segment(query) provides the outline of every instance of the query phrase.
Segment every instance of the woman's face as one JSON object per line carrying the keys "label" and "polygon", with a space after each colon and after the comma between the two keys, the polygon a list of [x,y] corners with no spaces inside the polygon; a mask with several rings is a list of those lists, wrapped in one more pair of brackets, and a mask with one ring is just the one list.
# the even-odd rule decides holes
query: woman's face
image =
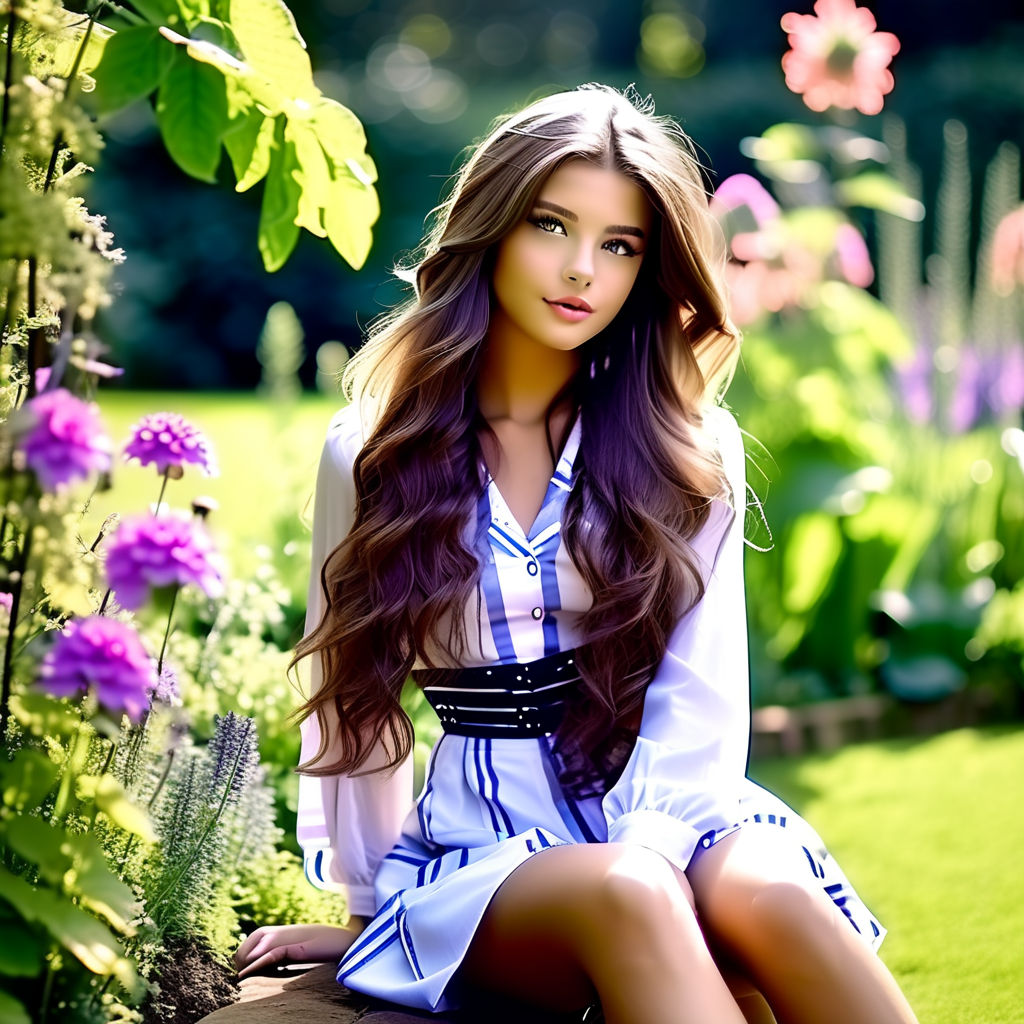
{"label": "woman's face", "polygon": [[491,319],[490,336],[567,351],[574,350],[604,329],[620,310],[637,278],[651,234],[652,207],[642,189],[619,171],[603,168],[579,158],[564,163],[548,177],[528,215],[499,244],[493,276],[495,304]]}

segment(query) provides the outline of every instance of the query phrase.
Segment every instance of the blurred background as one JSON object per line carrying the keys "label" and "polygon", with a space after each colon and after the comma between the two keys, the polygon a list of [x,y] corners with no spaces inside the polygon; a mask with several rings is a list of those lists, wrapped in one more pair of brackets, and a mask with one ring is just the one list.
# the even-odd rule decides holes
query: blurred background
{"label": "blurred background", "polygon": [[[886,39],[896,86],[886,95],[871,87],[822,113],[789,87],[779,61],[790,44],[780,24],[791,2],[695,0],[474,2],[470,0],[298,0],[292,7],[323,93],[349,106],[365,125],[382,207],[369,259],[358,273],[307,231],[281,271],[265,273],[256,246],[261,187],[235,195],[226,157],[215,186],[191,180],[169,161],[149,102],[136,103],[103,122],[108,147],[91,186],[90,206],[103,211],[128,258],[114,273],[115,302],[100,314],[98,329],[126,373],[104,390],[112,413],[123,394],[125,426],[138,411],[127,395],[145,389],[189,391],[185,405],[245,467],[233,473],[225,454],[220,522],[237,547],[265,549],[265,521],[250,522],[258,475],[279,517],[272,557],[290,585],[293,631],[302,617],[305,534],[294,512],[309,488],[324,421],[337,400],[335,374],[368,322],[402,296],[391,269],[416,251],[428,216],[465,149],[495,117],[545,92],[595,80],[652,94],[660,111],[678,119],[703,150],[716,209],[731,243],[734,314],[745,333],[743,360],[727,399],[750,436],[748,538],[768,554],[747,558],[755,704],[791,707],[838,697],[892,695],[922,720],[939,711],[953,722],[1021,714],[1024,641],[1024,432],[1024,369],[1020,143],[1024,136],[1024,11],[1014,0],[994,0],[969,11],[949,0],[867,3],[880,32],[846,44],[840,2],[823,74],[852,60],[858,48]],[[817,730],[833,740],[880,728],[881,706],[868,704]],[[285,451],[282,411],[304,388],[307,431]],[[801,728],[786,719],[759,720],[769,747],[799,748]],[[280,414],[272,426],[255,427],[245,400],[257,386]],[[277,455],[254,466],[245,435],[258,429],[278,438]],[[219,392],[216,404],[195,408],[203,392]],[[319,388],[324,404],[311,411],[307,402]]]}
{"label": "blurred background", "polygon": [[[787,90],[779,62],[786,45],[779,17],[803,6],[775,0],[629,0],[564,0],[556,5],[538,0],[329,0],[291,4],[311,55],[317,83],[325,94],[349,106],[366,126],[370,153],[377,164],[382,212],[369,261],[355,274],[327,244],[304,234],[292,260],[275,276],[263,273],[255,245],[260,190],[233,197],[225,158],[220,188],[186,180],[165,154],[149,104],[138,103],[106,124],[107,148],[92,189],[91,206],[102,211],[129,258],[116,275],[120,298],[102,320],[102,331],[126,371],[122,388],[251,388],[261,377],[254,343],[270,304],[283,298],[293,305],[306,331],[306,357],[299,374],[306,387],[315,384],[315,350],[326,340],[358,345],[361,326],[398,298],[388,271],[420,241],[424,223],[464,147],[483,133],[494,116],[523,104],[538,93],[594,80],[653,94],[659,111],[675,116],[704,150],[715,181],[750,167],[737,144],[777,122],[811,118],[800,97]],[[902,47],[894,63],[896,86],[886,101],[885,114],[907,123],[909,156],[921,168],[924,194],[933,196],[938,182],[944,122],[955,117],[967,126],[975,192],[981,189],[980,171],[1002,141],[1024,138],[1024,11],[1016,0],[992,0],[969,9],[951,0],[883,0],[862,5],[874,11],[881,29],[896,34]]]}

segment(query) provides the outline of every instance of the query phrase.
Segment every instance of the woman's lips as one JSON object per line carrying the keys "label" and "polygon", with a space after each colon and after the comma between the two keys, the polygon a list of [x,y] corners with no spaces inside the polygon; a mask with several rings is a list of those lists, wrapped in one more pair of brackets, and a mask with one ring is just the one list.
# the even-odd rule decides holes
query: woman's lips
{"label": "woman's lips", "polygon": [[578,322],[589,316],[594,311],[585,300],[571,296],[551,300],[543,299],[559,317],[570,322]]}

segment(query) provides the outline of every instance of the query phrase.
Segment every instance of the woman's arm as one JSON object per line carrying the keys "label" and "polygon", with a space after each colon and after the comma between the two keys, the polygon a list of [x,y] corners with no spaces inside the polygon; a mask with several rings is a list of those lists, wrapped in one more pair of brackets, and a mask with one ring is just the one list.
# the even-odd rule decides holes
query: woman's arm
{"label": "woman's arm", "polygon": [[[319,888],[347,891],[349,912],[369,918],[376,912],[373,883],[378,864],[397,839],[413,797],[411,758],[394,771],[345,776],[300,776],[297,837],[304,852],[305,874]],[[331,422],[321,458],[317,482],[313,526],[311,572],[306,621],[307,635],[320,623],[325,607],[319,572],[328,555],[352,527],[356,503],[352,467],[363,441],[355,407],[350,406],[337,414]],[[302,723],[302,763],[314,757],[320,745],[320,727],[314,715]],[[312,693],[323,684],[318,656],[309,658]],[[362,771],[386,762],[383,749],[374,750]]]}
{"label": "woman's arm", "polygon": [[739,791],[746,773],[750,721],[746,623],[743,578],[743,530],[746,499],[743,444],[739,429],[729,414],[717,409],[708,418],[709,428],[717,434],[725,471],[734,494],[735,514],[720,503],[694,542],[694,550],[705,568],[706,591],[700,602],[682,617],[670,637],[665,655],[645,695],[643,718],[635,748],[620,779],[604,798],[610,841],[633,842],[660,852],[681,870],[686,868],[701,838],[709,832],[737,824]]}

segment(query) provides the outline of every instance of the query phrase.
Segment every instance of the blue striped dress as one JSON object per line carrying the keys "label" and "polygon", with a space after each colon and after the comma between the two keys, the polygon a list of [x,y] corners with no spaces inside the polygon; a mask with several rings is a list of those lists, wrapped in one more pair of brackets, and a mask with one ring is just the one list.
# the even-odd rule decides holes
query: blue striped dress
{"label": "blue striped dress", "polygon": [[[300,779],[298,834],[312,884],[346,892],[351,912],[372,919],[339,965],[338,980],[354,990],[424,1010],[445,1011],[460,1005],[458,969],[486,907],[503,880],[526,859],[551,845],[615,841],[644,845],[685,869],[695,855],[738,828],[783,829],[840,911],[866,942],[877,948],[884,934],[810,826],[779,799],[746,778],[749,731],[749,690],[743,576],[743,517],[718,500],[706,524],[691,543],[707,584],[702,601],[680,618],[645,697],[639,736],[619,779],[604,793],[577,800],[560,786],[550,735],[514,739],[443,734],[431,750],[423,790],[414,798],[409,760],[393,772]],[[487,539],[478,596],[465,609],[465,635],[471,644],[463,666],[524,664],[578,646],[578,622],[591,601],[588,590],[561,542],[561,520],[580,440],[577,421],[558,460],[539,514],[525,533],[491,479],[476,509]],[[321,461],[314,510],[313,562],[307,628],[314,628],[323,613],[318,568],[351,527],[355,503],[352,466],[363,440],[355,407],[349,406],[331,422]],[[734,496],[746,495],[741,434],[729,414],[713,408],[704,422],[718,442]],[[311,758],[320,746],[320,729],[312,718],[303,724],[302,758]],[[386,751],[378,744],[367,767],[386,762]],[[311,686],[320,685],[315,664]]]}

